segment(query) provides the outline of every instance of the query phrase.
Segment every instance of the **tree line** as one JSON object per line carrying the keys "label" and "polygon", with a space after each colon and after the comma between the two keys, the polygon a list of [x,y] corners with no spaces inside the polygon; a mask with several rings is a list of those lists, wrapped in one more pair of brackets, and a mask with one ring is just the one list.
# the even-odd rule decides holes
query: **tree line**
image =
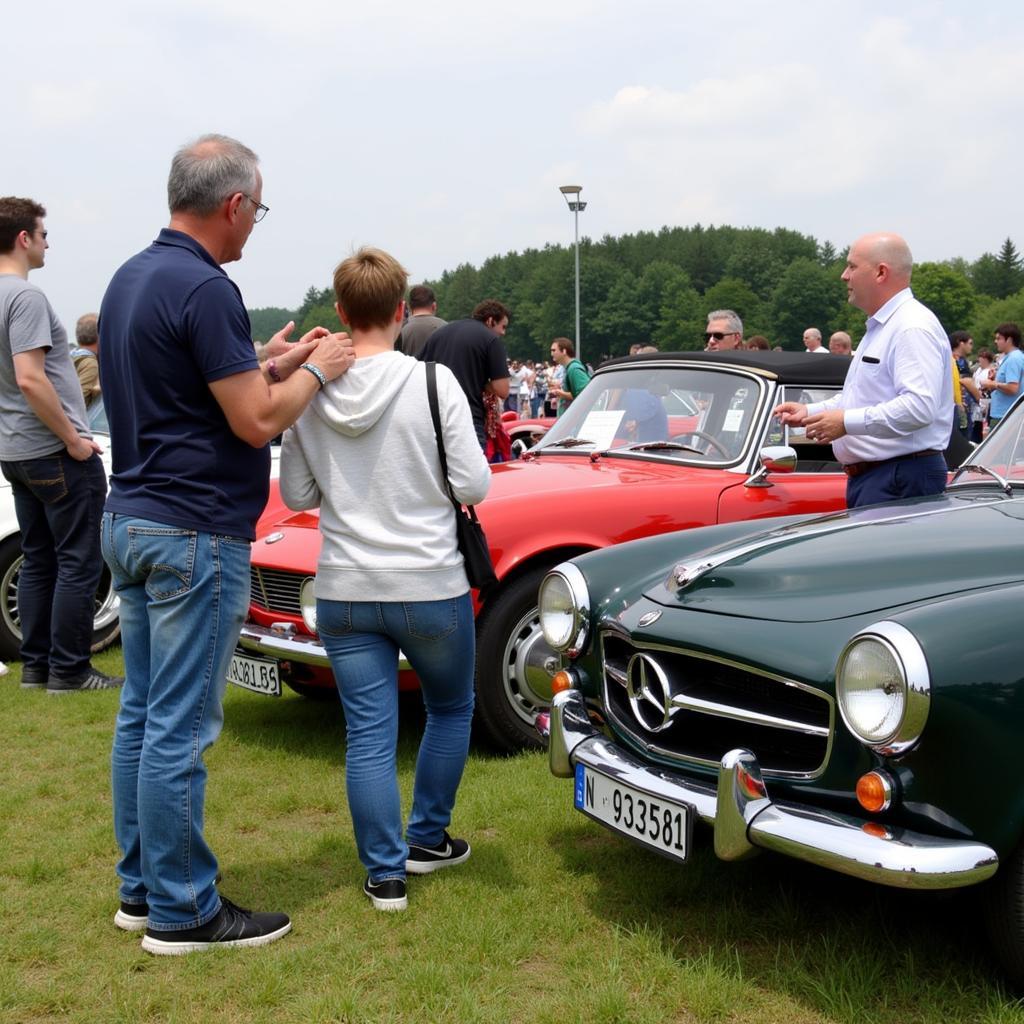
{"label": "tree line", "polygon": [[[791,230],[697,225],[581,241],[581,340],[584,357],[596,364],[601,358],[625,354],[634,342],[652,343],[665,351],[702,349],[706,315],[711,309],[732,308],[742,317],[747,338],[757,333],[788,350],[801,350],[803,329],[816,325],[824,336],[843,329],[857,342],[864,332],[864,314],[848,304],[841,276],[847,251]],[[438,315],[447,320],[465,318],[482,298],[498,298],[513,310],[505,344],[512,358],[545,359],[553,337],[574,337],[574,254],[571,246],[549,245],[489,258],[479,267],[465,263],[428,282],[438,297]],[[911,282],[916,296],[935,312],[947,331],[971,330],[978,347],[990,341],[994,326],[1009,319],[1024,324],[1024,262],[1010,237],[996,253],[986,253],[972,263],[960,258],[916,264]],[[266,308],[249,310],[255,340],[264,341],[291,318],[297,323],[296,338],[316,324],[335,327],[334,290],[310,287],[298,309]]]}

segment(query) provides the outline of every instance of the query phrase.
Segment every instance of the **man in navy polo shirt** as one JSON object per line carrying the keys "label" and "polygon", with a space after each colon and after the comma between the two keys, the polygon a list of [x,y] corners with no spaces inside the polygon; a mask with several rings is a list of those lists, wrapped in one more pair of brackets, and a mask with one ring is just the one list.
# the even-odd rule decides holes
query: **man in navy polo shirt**
{"label": "man in navy polo shirt", "polygon": [[102,526],[102,547],[119,595],[126,676],[113,744],[112,765],[115,834],[122,853],[118,867],[121,905],[114,922],[125,930],[145,930],[142,947],[151,953],[178,954],[222,945],[255,946],[274,941],[291,929],[287,915],[244,911],[216,892],[217,860],[203,838],[205,780],[204,751],[219,735],[228,666],[249,602],[249,546],[268,495],[269,440],[293,423],[322,385],[346,371],[353,358],[349,339],[317,327],[294,346],[285,342],[291,324],[271,340],[269,361],[261,368],[255,357],[248,318],[239,290],[220,267],[239,258],[255,223],[266,213],[257,158],[246,146],[224,136],[208,135],[181,149],[174,158],[168,183],[171,222],[151,246],[125,263],[111,280],[100,310],[100,365],[111,436],[113,471]]}

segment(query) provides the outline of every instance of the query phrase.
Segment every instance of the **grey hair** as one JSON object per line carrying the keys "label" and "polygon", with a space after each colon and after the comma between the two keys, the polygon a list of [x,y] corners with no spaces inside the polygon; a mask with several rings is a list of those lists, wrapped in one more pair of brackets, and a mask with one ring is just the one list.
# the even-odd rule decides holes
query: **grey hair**
{"label": "grey hair", "polygon": [[239,192],[250,194],[256,190],[259,159],[253,151],[236,140],[220,134],[207,134],[180,148],[174,156],[168,181],[168,202],[171,213],[186,212],[204,216],[211,215],[227,197]]}
{"label": "grey hair", "polygon": [[713,311],[708,313],[707,318],[708,324],[713,320],[723,319],[727,321],[728,325],[728,333],[736,333],[743,337],[743,324],[741,319],[736,312],[728,309],[722,309]]}
{"label": "grey hair", "polygon": [[805,330],[804,334],[810,336],[814,338],[820,342],[822,339],[821,331],[814,327],[810,327]]}

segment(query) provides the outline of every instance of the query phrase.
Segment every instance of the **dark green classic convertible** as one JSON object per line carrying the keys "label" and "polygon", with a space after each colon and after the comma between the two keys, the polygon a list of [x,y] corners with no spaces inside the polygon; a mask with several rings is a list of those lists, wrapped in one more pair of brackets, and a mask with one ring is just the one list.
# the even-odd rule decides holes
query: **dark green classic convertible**
{"label": "dark green classic convertible", "polygon": [[[716,855],[733,861],[766,849],[885,885],[927,890],[982,885],[993,949],[1013,981],[1024,985],[1024,778],[1018,771],[1024,735],[1024,403],[1019,403],[954,476],[946,495],[831,514],[725,525],[665,535],[583,555],[557,566],[541,583],[540,614],[546,639],[563,657],[547,728],[553,774],[574,780],[574,806],[607,828],[665,856],[686,861],[697,820],[712,825]],[[784,447],[766,451],[763,487],[795,461]]]}

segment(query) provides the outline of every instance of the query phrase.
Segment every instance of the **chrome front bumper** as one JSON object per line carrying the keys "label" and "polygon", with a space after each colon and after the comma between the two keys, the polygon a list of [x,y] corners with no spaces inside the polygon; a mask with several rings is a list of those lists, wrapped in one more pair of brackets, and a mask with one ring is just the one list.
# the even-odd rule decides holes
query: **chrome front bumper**
{"label": "chrome front bumper", "polygon": [[994,874],[999,864],[996,852],[981,843],[932,836],[798,804],[770,800],[755,756],[747,750],[730,750],[720,765],[717,783],[692,780],[672,772],[644,764],[593,727],[581,692],[572,689],[555,694],[550,714],[549,762],[553,775],[570,778],[579,762],[612,778],[655,795],[692,806],[699,817],[713,826],[715,852],[723,860],[737,860],[767,849],[880,884],[912,889],[946,889],[979,883]]}
{"label": "chrome front bumper", "polygon": [[[311,635],[298,633],[292,623],[279,623],[267,628],[248,622],[243,625],[237,646],[245,652],[264,657],[329,669],[331,663],[320,641]],[[411,669],[406,658],[399,651],[399,671]]]}

